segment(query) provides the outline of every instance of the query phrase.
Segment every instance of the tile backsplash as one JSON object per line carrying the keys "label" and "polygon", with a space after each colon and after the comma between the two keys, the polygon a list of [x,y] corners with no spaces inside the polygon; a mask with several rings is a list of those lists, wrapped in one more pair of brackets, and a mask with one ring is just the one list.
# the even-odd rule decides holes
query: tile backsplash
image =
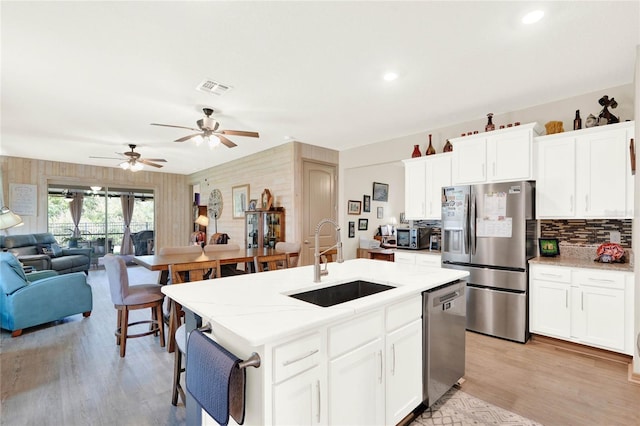
{"label": "tile backsplash", "polygon": [[611,220],[613,219],[593,220],[571,219],[573,220],[540,220],[540,237],[545,238],[556,238],[561,242],[577,245],[589,245],[605,243],[610,241],[610,232],[615,231],[620,232],[620,243],[624,248],[632,248],[632,219]]}

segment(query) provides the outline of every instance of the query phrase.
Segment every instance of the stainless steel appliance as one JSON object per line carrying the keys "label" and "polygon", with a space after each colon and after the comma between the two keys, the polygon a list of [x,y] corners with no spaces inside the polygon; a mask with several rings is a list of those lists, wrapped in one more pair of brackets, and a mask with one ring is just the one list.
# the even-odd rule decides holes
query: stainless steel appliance
{"label": "stainless steel appliance", "polygon": [[465,270],[470,273],[467,283],[467,329],[486,334],[524,343],[529,339],[528,320],[528,260],[536,255],[534,198],[535,182],[521,181],[467,186],[445,187],[442,209],[442,267]]}
{"label": "stainless steel appliance", "polygon": [[465,317],[466,313],[465,286],[465,281],[457,281],[423,293],[423,403],[428,407],[432,405],[458,381],[465,374]]}
{"label": "stainless steel appliance", "polygon": [[431,228],[427,227],[413,227],[409,228],[396,228],[396,242],[397,248],[408,249],[412,249],[416,250],[429,248],[430,244]]}

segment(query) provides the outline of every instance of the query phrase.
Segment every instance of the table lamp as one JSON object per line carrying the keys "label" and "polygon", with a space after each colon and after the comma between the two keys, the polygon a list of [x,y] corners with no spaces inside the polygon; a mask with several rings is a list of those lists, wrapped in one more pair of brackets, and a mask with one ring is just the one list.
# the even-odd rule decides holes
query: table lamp
{"label": "table lamp", "polygon": [[7,207],[2,207],[0,210],[0,230],[5,230],[12,227],[17,226],[23,223],[22,218],[18,215],[14,213]]}

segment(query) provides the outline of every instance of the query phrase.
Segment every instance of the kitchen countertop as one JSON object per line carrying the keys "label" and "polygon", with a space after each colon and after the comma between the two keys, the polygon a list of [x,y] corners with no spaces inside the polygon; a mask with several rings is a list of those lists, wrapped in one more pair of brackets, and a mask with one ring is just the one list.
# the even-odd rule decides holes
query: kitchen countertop
{"label": "kitchen countertop", "polygon": [[[251,346],[257,346],[287,338],[293,334],[314,329],[369,309],[378,308],[455,280],[467,278],[468,272],[414,265],[408,265],[364,259],[355,259],[339,263],[328,263],[328,276],[322,277],[320,283],[313,283],[313,265],[260,273],[249,274],[163,287],[162,292],[212,324],[213,328],[222,327]],[[353,281],[361,280],[390,285],[396,288],[330,307],[321,307],[287,296],[296,293]]]}
{"label": "kitchen countertop", "polygon": [[616,271],[633,272],[633,263],[603,263],[597,262],[592,259],[587,259],[578,257],[564,256],[560,255],[555,257],[538,257],[530,259],[528,263],[539,264],[556,266],[571,267],[586,268],[604,270]]}

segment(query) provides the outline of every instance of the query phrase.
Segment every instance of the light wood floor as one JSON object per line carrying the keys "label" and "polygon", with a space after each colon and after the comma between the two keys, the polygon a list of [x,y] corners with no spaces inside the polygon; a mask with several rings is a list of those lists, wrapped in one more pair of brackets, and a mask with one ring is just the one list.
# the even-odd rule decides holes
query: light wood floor
{"label": "light wood floor", "polygon": [[[94,309],[90,319],[77,315],[58,323],[26,330],[22,336],[13,339],[4,329],[0,337],[0,425],[184,425],[184,407],[170,405],[173,356],[160,347],[157,338],[149,336],[128,341],[126,358],[120,359],[113,334],[116,321],[115,311],[109,297],[105,270],[91,270],[89,277],[94,297]],[[627,365],[574,353],[535,341],[523,345],[467,332],[467,355],[466,380],[461,389],[476,397],[547,425],[640,425],[640,386],[627,382]],[[129,267],[131,283],[156,282],[157,275],[139,267]],[[147,310],[138,316],[146,318],[150,315]]]}

